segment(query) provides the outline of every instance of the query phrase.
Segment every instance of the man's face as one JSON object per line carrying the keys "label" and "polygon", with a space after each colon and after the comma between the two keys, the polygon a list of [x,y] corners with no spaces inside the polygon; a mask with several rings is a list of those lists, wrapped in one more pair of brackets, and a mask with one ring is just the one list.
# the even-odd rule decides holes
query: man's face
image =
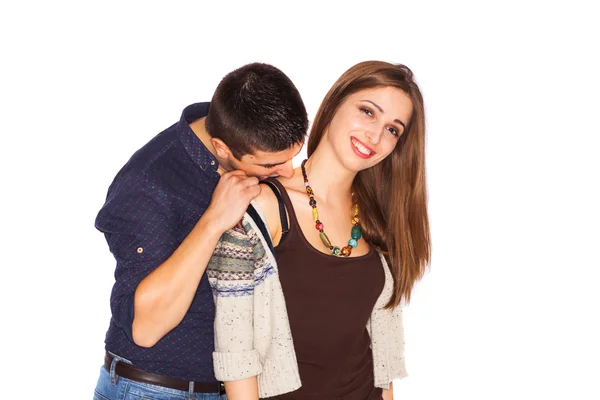
{"label": "man's face", "polygon": [[255,176],[261,179],[279,176],[289,178],[293,176],[293,171],[292,160],[302,149],[303,143],[301,142],[286,150],[279,152],[265,152],[257,149],[253,154],[247,154],[243,156],[238,160],[232,156],[229,161],[231,165],[232,169],[245,171],[248,176]]}

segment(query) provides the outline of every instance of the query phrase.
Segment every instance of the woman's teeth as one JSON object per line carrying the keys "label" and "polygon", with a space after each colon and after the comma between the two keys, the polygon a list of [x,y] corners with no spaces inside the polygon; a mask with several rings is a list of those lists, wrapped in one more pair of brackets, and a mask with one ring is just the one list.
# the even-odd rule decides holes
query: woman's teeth
{"label": "woman's teeth", "polygon": [[352,139],[352,142],[355,147],[359,150],[359,152],[367,156],[370,155],[371,155],[372,152],[355,139]]}

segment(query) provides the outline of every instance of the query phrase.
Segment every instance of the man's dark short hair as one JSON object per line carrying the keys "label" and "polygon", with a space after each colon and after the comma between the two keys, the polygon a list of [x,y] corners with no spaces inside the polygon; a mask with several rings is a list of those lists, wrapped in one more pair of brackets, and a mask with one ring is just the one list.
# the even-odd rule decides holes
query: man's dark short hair
{"label": "man's dark short hair", "polygon": [[297,89],[290,79],[280,70],[272,65],[260,63],[252,63],[241,67],[227,74],[220,82],[213,96],[205,123],[207,131],[212,137],[221,139],[230,149],[237,160],[246,154],[252,154],[257,150],[268,152],[280,152],[288,149],[304,140],[308,129],[308,120],[305,106]]}

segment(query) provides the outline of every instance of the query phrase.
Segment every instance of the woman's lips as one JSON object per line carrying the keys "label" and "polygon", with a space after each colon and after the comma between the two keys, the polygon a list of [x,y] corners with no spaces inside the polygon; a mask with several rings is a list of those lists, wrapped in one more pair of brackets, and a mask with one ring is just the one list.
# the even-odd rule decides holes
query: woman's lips
{"label": "woman's lips", "polygon": [[358,156],[362,158],[367,159],[371,157],[376,154],[376,152],[356,138],[355,137],[351,137],[351,145],[354,151]]}

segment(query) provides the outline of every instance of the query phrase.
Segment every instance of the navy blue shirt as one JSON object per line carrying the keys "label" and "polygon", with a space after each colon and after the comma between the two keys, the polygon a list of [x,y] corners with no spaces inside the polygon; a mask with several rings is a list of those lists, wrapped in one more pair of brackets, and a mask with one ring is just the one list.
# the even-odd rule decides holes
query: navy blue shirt
{"label": "navy blue shirt", "polygon": [[106,201],[96,218],[95,227],[104,233],[110,249],[116,260],[115,282],[110,299],[112,316],[105,340],[106,349],[133,362],[136,366],[146,371],[180,379],[207,382],[215,382],[212,357],[214,346],[213,328],[215,307],[207,276],[203,275],[189,310],[179,325],[169,332],[151,348],[138,347],[132,340],[132,325],[134,313],[134,293],[139,283],[152,271],[168,258],[190,232],[207,208],[220,177],[217,172],[218,162],[190,128],[189,123],[208,114],[209,103],[199,103],[188,106],[183,112],[180,121],[159,134],[135,153],[117,175],[109,188]]}

